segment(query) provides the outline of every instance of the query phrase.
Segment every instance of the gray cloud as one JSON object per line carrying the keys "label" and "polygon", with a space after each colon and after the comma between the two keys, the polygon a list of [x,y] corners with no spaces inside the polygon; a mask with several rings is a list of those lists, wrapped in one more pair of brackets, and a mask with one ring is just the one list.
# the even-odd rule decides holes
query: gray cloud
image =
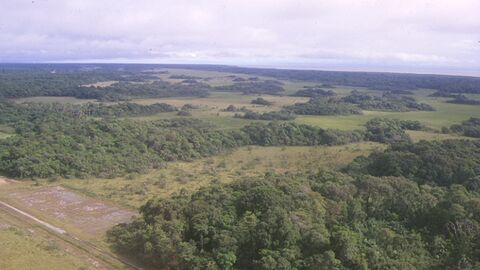
{"label": "gray cloud", "polygon": [[372,0],[246,0],[242,1],[216,0],[102,0],[1,0],[0,5],[0,61],[5,62],[59,61],[205,63],[216,63],[304,68],[422,72],[455,73],[480,75],[480,2],[476,0],[392,0],[388,1]]}

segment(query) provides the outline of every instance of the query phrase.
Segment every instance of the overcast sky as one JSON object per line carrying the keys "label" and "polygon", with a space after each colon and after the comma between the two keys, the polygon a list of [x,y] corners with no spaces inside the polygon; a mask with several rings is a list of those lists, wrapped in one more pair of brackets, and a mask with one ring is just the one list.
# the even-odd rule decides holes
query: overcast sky
{"label": "overcast sky", "polygon": [[289,68],[417,72],[480,75],[480,0],[236,0],[33,0],[0,0],[0,62],[117,62],[233,64],[247,66],[267,66]]}

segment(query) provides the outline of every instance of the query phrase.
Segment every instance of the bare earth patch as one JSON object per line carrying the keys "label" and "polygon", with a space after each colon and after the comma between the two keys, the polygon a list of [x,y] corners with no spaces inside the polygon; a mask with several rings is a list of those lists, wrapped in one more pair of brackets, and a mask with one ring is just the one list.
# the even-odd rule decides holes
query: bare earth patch
{"label": "bare earth patch", "polygon": [[0,177],[0,186],[12,183],[16,183],[17,181],[11,179],[3,178],[5,177]]}
{"label": "bare earth patch", "polygon": [[104,202],[77,194],[63,187],[56,186],[43,188],[36,190],[16,192],[9,194],[10,197],[19,201],[27,207],[44,213],[55,218],[72,225],[87,233],[99,235],[104,233],[114,225],[123,222],[129,222],[136,213],[132,211],[109,205]]}
{"label": "bare earth patch", "polygon": [[100,81],[102,82],[98,82],[91,84],[87,84],[81,86],[85,87],[90,87],[103,88],[108,87],[118,82],[119,81]]}

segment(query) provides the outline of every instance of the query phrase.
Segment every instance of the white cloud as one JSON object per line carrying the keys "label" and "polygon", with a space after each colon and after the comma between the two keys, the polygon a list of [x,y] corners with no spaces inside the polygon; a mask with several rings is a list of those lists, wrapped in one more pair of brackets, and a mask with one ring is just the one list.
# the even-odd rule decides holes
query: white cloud
{"label": "white cloud", "polygon": [[0,19],[0,61],[57,61],[94,59],[108,61],[118,60],[158,62],[179,62],[276,65],[283,66],[301,66],[306,63],[313,67],[328,69],[335,63],[346,69],[367,68],[371,70],[429,71],[456,70],[460,73],[474,73],[480,69],[480,1],[474,0],[302,0],[246,0],[242,1],[224,0],[67,0],[0,0],[0,10],[4,11]]}

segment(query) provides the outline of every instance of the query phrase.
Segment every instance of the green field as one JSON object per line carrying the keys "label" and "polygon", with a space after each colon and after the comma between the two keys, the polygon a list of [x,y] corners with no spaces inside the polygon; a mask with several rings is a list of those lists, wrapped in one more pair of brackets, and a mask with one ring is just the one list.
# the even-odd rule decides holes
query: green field
{"label": "green field", "polygon": [[336,168],[347,164],[357,156],[366,155],[374,151],[384,149],[385,145],[369,142],[337,146],[293,147],[244,147],[230,153],[188,162],[180,162],[166,163],[162,169],[154,170],[147,174],[133,174],[125,177],[112,179],[66,179],[54,184],[60,183],[64,186],[91,196],[113,201],[122,205],[130,207],[138,207],[145,203],[148,199],[159,196],[164,198],[183,189],[192,191],[209,184],[213,181],[229,182],[242,177],[262,175],[267,172],[283,173],[289,171],[293,172],[297,171],[314,170],[321,168]]}
{"label": "green field", "polygon": [[36,228],[26,227],[10,217],[0,212],[0,269],[5,270],[32,269],[48,270],[55,269],[61,270],[68,269],[94,269],[94,267],[85,262],[83,258],[79,258],[71,254],[64,251],[60,243],[55,240],[44,235]]}
{"label": "green field", "polygon": [[300,123],[323,127],[326,128],[335,128],[344,130],[357,129],[361,129],[366,122],[371,119],[377,117],[385,117],[406,120],[417,120],[429,127],[437,130],[443,127],[447,127],[465,120],[471,117],[480,117],[480,107],[478,106],[444,103],[445,99],[428,97],[422,95],[418,95],[418,100],[431,105],[437,110],[434,111],[393,112],[366,111],[361,115],[337,116],[300,116],[295,120]]}
{"label": "green field", "polygon": [[59,103],[63,103],[80,104],[92,102],[97,102],[96,100],[90,99],[80,99],[73,97],[67,97],[40,96],[36,97],[32,97],[20,98],[13,99],[14,102],[19,103],[31,102],[46,103],[55,103],[53,102]]}

